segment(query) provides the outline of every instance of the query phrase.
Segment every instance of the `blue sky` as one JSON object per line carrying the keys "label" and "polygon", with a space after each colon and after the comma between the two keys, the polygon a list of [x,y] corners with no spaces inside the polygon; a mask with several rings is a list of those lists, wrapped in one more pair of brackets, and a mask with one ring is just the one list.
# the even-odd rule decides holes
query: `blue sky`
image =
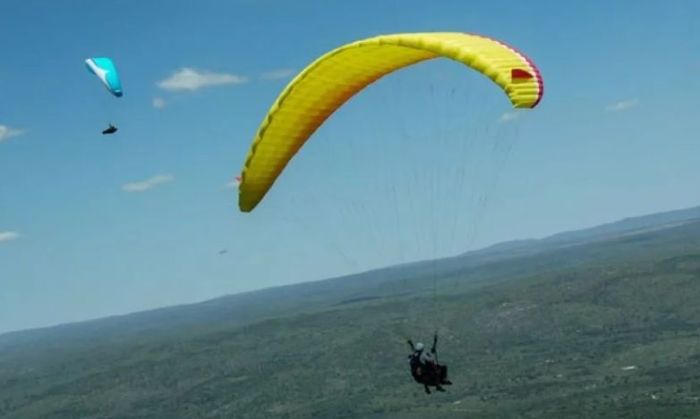
{"label": "blue sky", "polygon": [[[700,204],[697,186],[700,177],[697,106],[700,89],[700,3],[694,0],[633,2],[485,1],[218,1],[122,2],[5,0],[0,18],[0,283],[0,332],[35,327],[200,300],[270,286],[318,279],[395,263],[455,253],[505,240],[541,236],[636,215]],[[226,187],[240,168],[254,132],[270,104],[292,75],[320,54],[348,42],[377,34],[414,31],[460,31],[482,33],[515,45],[535,61],[545,77],[546,93],[539,109],[513,115],[504,96],[483,78],[451,62],[431,62],[394,74],[354,98],[319,130],[253,214],[238,213],[236,188]],[[116,60],[126,96],[113,99],[83,67],[84,58],[105,55]],[[121,129],[111,138],[99,134],[109,120]]]}

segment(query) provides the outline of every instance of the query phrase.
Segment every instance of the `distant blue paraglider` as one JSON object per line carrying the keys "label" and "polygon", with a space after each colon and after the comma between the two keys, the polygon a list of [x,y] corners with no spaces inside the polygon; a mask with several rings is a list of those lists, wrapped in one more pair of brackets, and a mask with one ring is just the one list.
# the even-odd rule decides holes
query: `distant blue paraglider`
{"label": "distant blue paraglider", "polygon": [[96,58],[89,58],[84,61],[89,71],[97,76],[101,81],[110,93],[117,97],[121,97],[123,94],[121,82],[115,65],[111,58],[104,57],[100,57]]}

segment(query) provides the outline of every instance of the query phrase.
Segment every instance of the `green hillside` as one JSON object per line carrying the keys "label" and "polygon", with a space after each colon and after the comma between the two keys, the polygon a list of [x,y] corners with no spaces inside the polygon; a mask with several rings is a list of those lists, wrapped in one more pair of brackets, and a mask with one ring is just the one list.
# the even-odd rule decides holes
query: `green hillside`
{"label": "green hillside", "polygon": [[[7,418],[417,418],[514,417],[667,418],[700,417],[700,221],[654,227],[645,224],[643,228],[542,247],[539,251],[477,258],[473,256],[368,273],[363,276],[297,286],[245,296],[247,311],[205,309],[235,305],[236,296],[197,305],[92,322],[48,330],[11,334],[0,337],[0,417]],[[428,396],[412,381],[407,368],[405,337],[428,340],[436,327],[441,334],[440,360],[449,364],[453,386],[445,393]],[[271,310],[272,295],[289,294],[280,311]],[[199,307],[205,310],[195,320],[174,322]],[[160,320],[167,332],[156,333]]]}

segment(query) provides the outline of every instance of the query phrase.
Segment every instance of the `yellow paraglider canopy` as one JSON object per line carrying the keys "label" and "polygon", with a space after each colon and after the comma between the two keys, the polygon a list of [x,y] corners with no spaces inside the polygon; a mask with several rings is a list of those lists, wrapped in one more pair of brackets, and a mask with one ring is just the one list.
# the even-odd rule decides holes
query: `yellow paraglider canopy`
{"label": "yellow paraglider canopy", "polygon": [[484,74],[504,90],[515,108],[535,108],[543,96],[543,83],[539,71],[529,59],[514,49],[498,41],[483,36],[461,33],[410,33],[378,36],[344,45],[320,57],[301,72],[288,84],[272,106],[262,122],[253,141],[240,176],[239,195],[239,209],[244,212],[252,211],[262,199],[293,156],[320,125],[337,109],[354,95],[373,82],[394,71],[433,58],[444,57],[460,62]]}

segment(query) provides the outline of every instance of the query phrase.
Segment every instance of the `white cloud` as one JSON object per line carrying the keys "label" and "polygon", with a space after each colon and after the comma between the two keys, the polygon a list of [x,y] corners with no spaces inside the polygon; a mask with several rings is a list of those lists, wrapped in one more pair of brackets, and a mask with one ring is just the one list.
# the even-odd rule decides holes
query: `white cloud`
{"label": "white cloud", "polygon": [[261,74],[260,78],[264,80],[276,80],[285,79],[291,77],[294,73],[294,69],[288,68],[284,68],[275,70],[265,72]]}
{"label": "white cloud", "polygon": [[4,125],[0,125],[0,143],[10,139],[10,138],[18,136],[24,133],[24,130],[9,127],[9,126]]}
{"label": "white cloud", "polygon": [[167,174],[159,174],[144,180],[128,183],[122,186],[122,190],[128,192],[143,192],[162,184],[168,183],[174,180],[174,176]]}
{"label": "white cloud", "polygon": [[220,86],[224,85],[241,84],[247,82],[246,77],[233,74],[223,73],[217,73],[192,69],[187,67],[179,70],[174,73],[169,77],[156,83],[161,89],[171,91],[184,91],[182,90],[194,91],[205,87]]}
{"label": "white cloud", "polygon": [[504,123],[506,123],[514,120],[518,118],[518,114],[515,112],[509,112],[502,114],[499,119],[499,122]]}
{"label": "white cloud", "polygon": [[236,177],[225,184],[225,188],[230,189],[236,189],[239,187],[240,183],[240,178],[241,177],[237,176]]}
{"label": "white cloud", "polygon": [[636,99],[630,99],[622,101],[606,106],[606,111],[623,111],[628,110],[635,107],[639,105],[639,101]]}
{"label": "white cloud", "polygon": [[156,98],[153,98],[152,103],[153,107],[157,109],[163,109],[166,105],[166,101],[162,98],[158,97],[154,97]]}
{"label": "white cloud", "polygon": [[7,232],[0,232],[0,242],[4,242],[16,240],[20,238],[21,236],[19,233],[10,231],[5,231]]}

